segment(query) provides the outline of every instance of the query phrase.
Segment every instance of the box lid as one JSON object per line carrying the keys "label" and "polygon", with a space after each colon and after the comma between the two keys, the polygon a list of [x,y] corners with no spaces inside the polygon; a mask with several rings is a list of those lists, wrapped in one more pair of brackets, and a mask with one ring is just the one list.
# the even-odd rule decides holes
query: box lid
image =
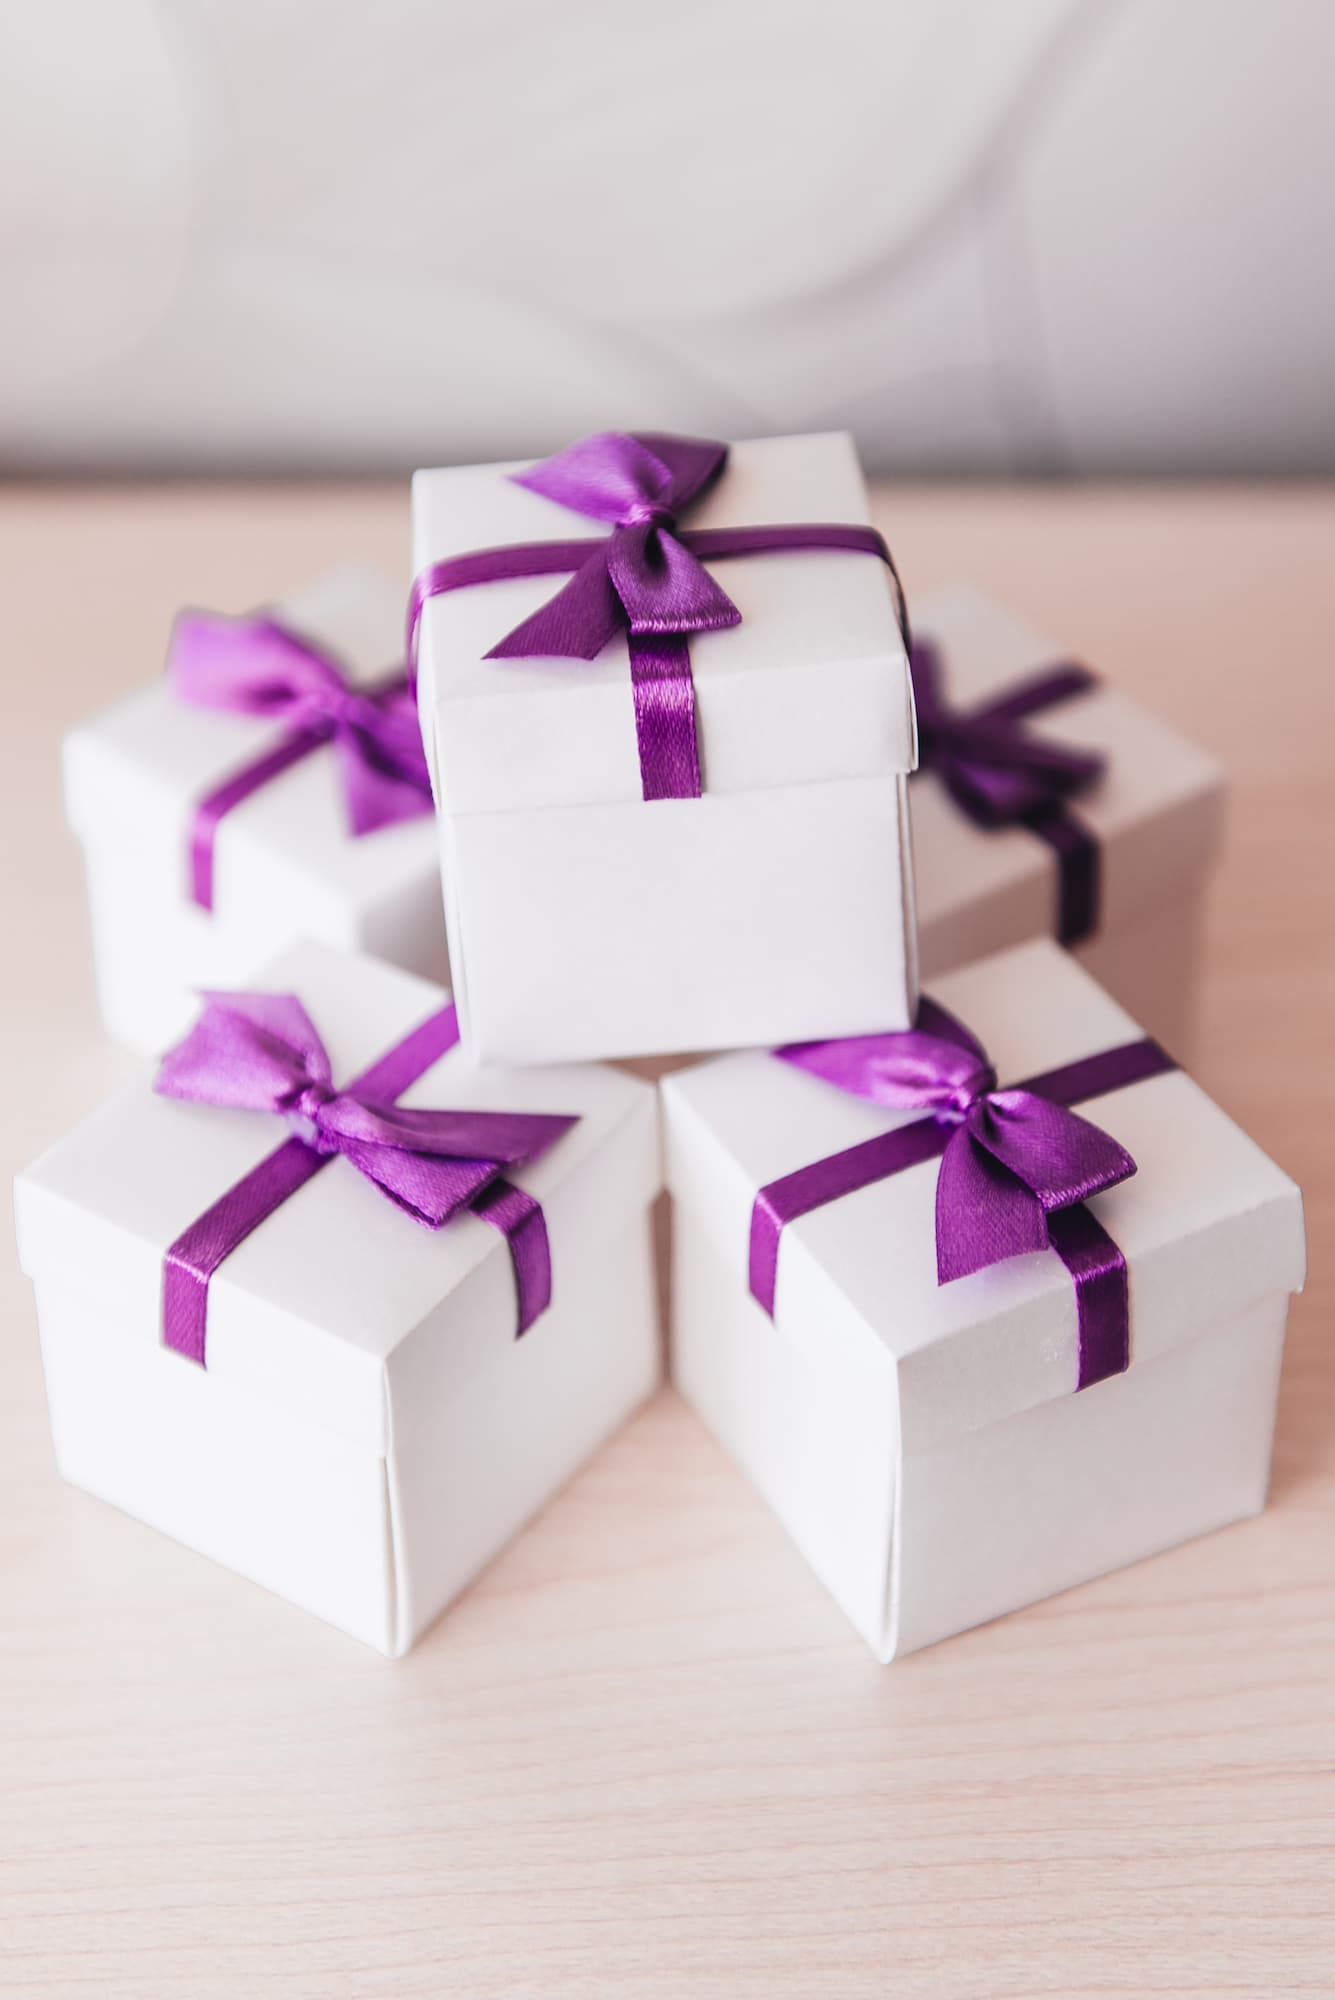
{"label": "box lid", "polygon": [[[507,1245],[495,1228],[467,1213],[433,1232],[405,1215],[342,1158],[336,1158],[267,1219],[222,1264],[209,1285],[206,1381],[220,1393],[265,1398],[378,1453],[388,1448],[384,1375],[392,1353],[419,1329],[440,1351],[431,1379],[447,1393],[508,1349],[516,1334],[515,1290]],[[19,1176],[16,1198],[20,1260],[31,1278],[75,1263],[86,1273],[89,1310],[99,1315],[107,1340],[159,1346],[163,1254],[181,1232],[288,1135],[277,1117],[178,1101],[154,1094],[149,1067]],[[578,1114],[579,1121],[545,1153],[506,1176],[541,1202],[550,1241],[554,1298],[559,1297],[566,1246],[611,1229],[649,1201],[659,1185],[656,1103],[652,1086],[621,1072],[590,1065],[519,1071],[471,1067],[457,1044],[400,1097],[399,1104]],[[381,962],[302,943],[275,959],[254,982],[256,990],[293,992],[301,998],[331,1056],[335,1083],[358,1074],[445,1002],[442,988]],[[164,1351],[163,1365],[196,1366],[184,1357]],[[542,1338],[542,1316],[524,1338]]]}
{"label": "box lid", "polygon": [[[933,1159],[788,1224],[780,1238],[775,1303],[776,1336],[803,1344],[822,1365],[835,1365],[842,1344],[880,1341],[898,1366],[905,1449],[918,1449],[1073,1391],[1077,1378],[1077,1324],[1073,1281],[1053,1251],[1025,1255],[942,1286],[936,1280],[934,1215],[937,1163]],[[1133,1369],[1269,1293],[1298,1289],[1305,1271],[1299,1190],[1187,1075],[1176,1072],[1154,1076],[1076,1107],[1130,1151],[1139,1171],[1089,1204],[1128,1259]],[[742,1286],[746,1286],[751,1209],[760,1186],[911,1119],[865,1102],[758,1050],[719,1058],[664,1080],[668,1186],[712,1237]],[[1002,1085],[1137,1039],[1137,1024],[1068,956],[1048,940],[1035,940],[932,981],[931,995],[974,1030],[990,1053]]]}
{"label": "box lid", "polygon": [[[1101,848],[1100,930],[1112,929],[1179,895],[1217,856],[1223,832],[1225,777],[1219,762],[1116,688],[1102,684],[1029,717],[1024,726],[1036,736],[1104,753],[1108,770],[1071,808],[1076,818],[1096,836]],[[918,913],[925,964],[954,963],[1056,928],[1057,862],[1052,848],[1024,826],[982,830],[952,800],[935,771],[923,769],[910,787]],[[952,709],[969,708],[1014,686],[1044,667],[1071,659],[1069,653],[978,590],[963,586],[914,602],[914,634],[933,641],[940,651],[946,696]]]}
{"label": "box lid", "polygon": [[[438,866],[434,820],[429,812],[356,839],[349,833],[335,754],[325,745],[268,782],[219,821],[214,850],[214,908],[221,916],[303,907],[315,928],[342,936],[349,912],[357,917],[384,904]],[[181,898],[189,898],[189,830],[194,807],[215,788],[283,739],[270,721],[190,705],[178,698],[162,677],[69,734],[63,746],[66,810],[75,835],[104,849],[120,843],[156,852],[179,849]],[[343,566],[270,607],[279,619],[320,642],[340,660],[357,686],[385,680],[403,661],[403,591],[374,570]]]}
{"label": "box lid", "polygon": [[[905,771],[916,761],[911,689],[887,571],[877,558],[852,551],[741,556],[707,564],[742,615],[739,626],[691,636],[690,647],[705,790],[723,792]],[[419,683],[424,738],[439,799],[451,813],[642,800],[626,637],[619,634],[594,661],[484,658],[490,648],[561,588],[564,578],[541,577],[478,585],[433,597],[425,606],[420,630]],[[832,433],[734,443],[721,479],[682,519],[691,529],[786,523],[870,523],[866,488],[850,437]],[[432,562],[489,546],[606,536],[606,526],[513,483],[525,460],[492,465],[419,471],[413,482],[414,566],[419,572]]]}

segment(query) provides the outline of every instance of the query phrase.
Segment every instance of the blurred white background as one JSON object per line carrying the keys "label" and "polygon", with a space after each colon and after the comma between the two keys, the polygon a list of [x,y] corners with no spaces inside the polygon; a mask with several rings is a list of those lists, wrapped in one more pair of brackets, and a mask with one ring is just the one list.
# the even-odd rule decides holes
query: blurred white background
{"label": "blurred white background", "polygon": [[1008,471],[1328,471],[1335,463],[1333,0],[818,0],[471,0],[0,0],[0,461],[10,468],[376,468],[546,450],[594,427],[652,425],[730,435],[850,424],[875,470]]}

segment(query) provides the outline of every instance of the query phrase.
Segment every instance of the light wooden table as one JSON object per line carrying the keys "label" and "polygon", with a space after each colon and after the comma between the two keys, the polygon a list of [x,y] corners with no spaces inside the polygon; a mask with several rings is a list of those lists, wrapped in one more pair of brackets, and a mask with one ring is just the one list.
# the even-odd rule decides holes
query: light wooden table
{"label": "light wooden table", "polygon": [[[1271,1510],[1260,1518],[882,1670],[874,1665],[741,1478],[666,1391],[493,1567],[407,1661],[395,1666],[55,1480],[49,1449],[30,1296],[7,1260],[0,1389],[0,1989],[17,1995],[384,2000],[384,1996],[652,1996],[1120,2000],[1132,1995],[1329,1996],[1335,1992],[1335,1355],[1330,1348],[1335,1107],[1335,658],[1335,495],[1327,491],[887,490],[881,513],[912,591],[968,576],[996,590],[1230,760],[1238,782],[1232,846],[1215,905],[1200,1076],[1307,1189],[1314,1275],[1291,1324]],[[4,938],[3,1142],[10,1171],[78,1116],[126,1067],[95,1028],[77,858],[59,815],[56,745],[65,726],[157,669],[170,612],[182,600],[244,607],[339,557],[405,562],[404,490],[324,487],[0,491]]]}

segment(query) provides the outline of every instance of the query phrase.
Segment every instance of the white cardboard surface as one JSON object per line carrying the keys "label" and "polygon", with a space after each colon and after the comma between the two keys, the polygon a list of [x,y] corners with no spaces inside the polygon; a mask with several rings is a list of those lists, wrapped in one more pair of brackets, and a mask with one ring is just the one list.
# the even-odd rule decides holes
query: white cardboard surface
{"label": "white cardboard surface", "polygon": [[[690,639],[705,787],[714,794],[904,772],[916,761],[911,692],[887,574],[879,560],[850,551],[738,557],[716,564],[719,580],[743,615],[740,626]],[[421,624],[419,682],[424,732],[434,764],[439,803],[450,814],[641,801],[627,645],[621,636],[593,662],[485,659],[490,648],[562,586],[559,578],[514,579],[443,594],[428,602]],[[723,478],[684,520],[692,528],[787,522],[869,522],[867,494],[850,437],[831,433],[733,444]],[[606,536],[608,528],[514,484],[506,475],[528,462],[418,472],[413,485],[414,567],[492,545]]]}
{"label": "white cardboard surface", "polygon": [[[67,815],[85,849],[100,1000],[107,1026],[116,1038],[148,1054],[181,1032],[193,1016],[198,986],[236,984],[295,937],[308,936],[342,948],[367,950],[431,977],[447,976],[437,843],[431,814],[357,839],[348,834],[333,752],[323,748],[271,781],[221,820],[216,837],[214,910],[200,911],[189,897],[189,830],[192,807],[229,775],[281,739],[264,720],[200,709],[177,700],[161,677],[71,734],[63,745]],[[359,685],[382,678],[402,656],[403,594],[375,572],[342,568],[274,607],[285,621],[330,645]]]}
{"label": "white cardboard surface", "polygon": [[[1105,752],[1109,771],[1071,810],[1100,840],[1103,860],[1100,939],[1132,941],[1150,916],[1167,905],[1184,912],[1199,898],[1222,841],[1225,777],[1217,761],[1113,687],[1106,686],[1045,710],[1024,724],[1034,734]],[[1056,857],[1043,841],[1023,827],[985,831],[974,826],[952,801],[934,771],[923,770],[910,786],[922,966],[925,978],[1032,937],[1053,934],[1057,891]],[[913,604],[914,627],[941,648],[945,688],[952,707],[970,707],[1069,654],[982,593],[962,587]],[[1139,975],[1133,947],[1102,956],[1098,975],[1121,994],[1116,974],[1125,955],[1131,981]]]}
{"label": "white cardboard surface", "polygon": [[[581,1121],[542,1158],[510,1176],[542,1201],[552,1249],[553,1303],[517,1341],[513,1279],[505,1240],[481,1219],[462,1215],[436,1233],[416,1225],[338,1158],[263,1223],[223,1264],[210,1284],[207,1371],[161,1346],[160,1316],[162,1253],[183,1227],[285,1137],[281,1120],[155,1097],[146,1071],[20,1176],[15,1197],[21,1258],[36,1286],[56,1455],[64,1475],[388,1652],[399,1652],[652,1387],[660,1366],[648,1210],[660,1180],[655,1092],[623,1072],[585,1067],[520,1074],[471,1068],[456,1046],[399,1102],[575,1112]],[[442,1003],[441,989],[392,967],[301,943],[266,971],[264,988],[298,992],[330,1051],[336,1080],[356,1073]]]}
{"label": "white cardboard surface", "polygon": [[442,819],[447,918],[461,1028],[476,1059],[537,1063],[771,1043],[830,1032],[851,1033],[907,1018],[916,977],[903,777],[890,776],[679,801]]}

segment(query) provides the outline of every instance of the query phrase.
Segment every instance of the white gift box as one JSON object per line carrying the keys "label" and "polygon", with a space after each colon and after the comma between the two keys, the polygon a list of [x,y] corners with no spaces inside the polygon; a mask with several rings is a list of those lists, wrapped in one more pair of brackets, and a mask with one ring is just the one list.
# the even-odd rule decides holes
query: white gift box
{"label": "white gift box", "polygon": [[[420,624],[419,705],[437,799],[453,981],[465,1042],[481,1059],[525,1062],[697,1050],[864,1029],[910,1015],[915,978],[904,781],[916,755],[907,665],[884,564],[864,552],[807,552],[740,556],[711,566],[743,622],[690,637],[704,796],[643,800],[627,645],[622,633],[593,661],[484,658],[490,648],[563,586],[563,575],[476,585],[430,598]],[[689,529],[780,523],[869,523],[866,489],[849,437],[817,435],[734,444],[719,482],[682,516]],[[418,472],[413,490],[415,568],[483,547],[604,536],[608,528],[512,482],[518,463]]]}
{"label": "white gift box", "polygon": [[[552,1302],[517,1340],[515,1283],[505,1239],[468,1212],[433,1232],[403,1213],[344,1159],[333,1158],[222,1261],[208,1289],[206,1368],[161,1344],[163,1254],[187,1226],[288,1136],[281,1118],[159,1097],[145,1072],[45,1154],[16,1185],[20,1259],[34,1282],[55,1450],[63,1476],[390,1654],[397,1656],[654,1387],[660,1360],[648,1210],[660,1182],[655,1091],[626,1073],[584,1065],[525,1073],[472,1067],[457,1044],[397,1100],[403,1105],[578,1114],[578,1122],[546,1152],[506,1176],[540,1201],[550,1243]],[[335,1084],[355,1076],[443,1004],[441,989],[399,969],[303,943],[266,968],[260,987],[299,995],[331,1055]]]}
{"label": "white gift box", "polygon": [[[1082,963],[1179,1058],[1192,1044],[1206,888],[1222,841],[1225,777],[1217,761],[1114,687],[1102,684],[1026,718],[1023,728],[1034,735],[1105,755],[1106,774],[1071,804],[1071,815],[1097,839],[1102,860],[1097,929],[1073,949]],[[1058,868],[1053,848],[1026,827],[979,829],[950,796],[936,771],[924,767],[910,785],[922,977],[929,985],[940,973],[1031,937],[1056,935]],[[914,604],[914,631],[938,646],[949,707],[963,710],[1001,695],[1039,670],[1071,657],[992,600],[964,587]]]}
{"label": "white gift box", "polygon": [[[675,1245],[673,1370],[680,1390],[745,1469],[876,1656],[885,1661],[1256,1511],[1264,1505],[1288,1295],[1303,1282],[1304,1242],[1299,1191],[1182,1071],[1159,1074],[1076,1106],[1132,1153],[1139,1171],[1089,1204],[1127,1258],[1132,1356],[1128,1370],[1075,1393],[1077,1334],[1074,1282],[1055,1252],[1031,1253],[939,1287],[933,1243],[937,1161],[924,1162],[791,1222],[780,1234],[773,1320],[748,1291],[748,1228],[757,1191],[775,1179],[918,1116],[880,1109],[760,1050],[715,1058],[662,1084]],[[980,1037],[1004,1084],[1134,1041],[1138,1030],[1119,1005],[1053,943],[1037,940],[933,981],[930,993]]]}
{"label": "white gift box", "polygon": [[[355,838],[349,831],[334,750],[325,744],[275,777],[221,818],[215,836],[213,909],[200,908],[190,897],[190,831],[195,807],[230,776],[280,744],[285,732],[266,719],[191,706],[162,677],[70,734],[63,747],[67,818],[85,850],[99,1005],[109,1034],[140,1053],[153,1053],[184,1030],[195,1013],[197,988],[239,986],[262,963],[300,936],[372,953],[432,978],[448,977],[435,833],[430,813]],[[332,651],[357,687],[384,680],[403,659],[404,593],[375,572],[342,568],[272,607],[281,621]]]}

